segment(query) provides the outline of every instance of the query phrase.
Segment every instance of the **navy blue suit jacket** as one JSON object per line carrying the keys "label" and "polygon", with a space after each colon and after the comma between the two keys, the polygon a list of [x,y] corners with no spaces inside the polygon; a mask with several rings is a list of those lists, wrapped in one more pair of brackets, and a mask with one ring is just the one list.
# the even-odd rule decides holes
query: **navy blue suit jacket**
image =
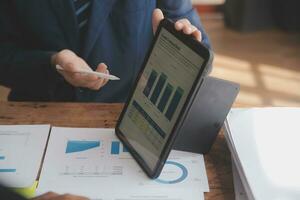
{"label": "navy blue suit jacket", "polygon": [[[200,23],[200,19],[192,7],[190,0],[92,0],[92,9],[88,32],[84,44],[79,44],[79,34],[72,0],[1,0],[0,5],[0,84],[7,86],[12,89],[8,100],[23,101],[72,101],[95,102],[124,102],[141,66],[143,60],[153,38],[152,25],[152,12],[157,7],[163,10],[165,17],[175,20],[182,18],[187,18],[202,31],[204,44],[209,46],[209,41]],[[52,54],[64,49],[70,49],[83,58],[92,67],[96,67],[101,61],[107,64],[111,73],[121,78],[121,81],[111,81],[97,92],[87,89],[75,88],[66,82],[49,63]]]}

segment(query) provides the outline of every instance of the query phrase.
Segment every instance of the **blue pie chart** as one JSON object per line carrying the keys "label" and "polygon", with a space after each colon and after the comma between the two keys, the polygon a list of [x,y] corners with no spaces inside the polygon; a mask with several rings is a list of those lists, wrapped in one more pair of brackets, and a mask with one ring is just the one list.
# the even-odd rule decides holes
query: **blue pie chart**
{"label": "blue pie chart", "polygon": [[158,177],[155,181],[162,184],[174,184],[179,183],[186,179],[188,175],[188,171],[186,167],[183,165],[177,162],[171,161],[166,161],[165,165],[173,165],[177,167],[181,170],[181,176],[175,179],[171,180],[166,180],[159,178]]}

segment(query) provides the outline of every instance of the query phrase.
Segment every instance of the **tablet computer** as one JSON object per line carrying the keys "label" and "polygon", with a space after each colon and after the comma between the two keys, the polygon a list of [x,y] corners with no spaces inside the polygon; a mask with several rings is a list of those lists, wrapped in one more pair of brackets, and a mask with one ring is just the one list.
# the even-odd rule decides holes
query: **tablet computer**
{"label": "tablet computer", "polygon": [[198,41],[192,37],[177,31],[171,21],[165,19],[161,21],[151,47],[144,61],[143,66],[121,114],[117,123],[116,130],[116,134],[149,177],[154,178],[158,177],[171,150],[177,134],[188,111],[196,95],[202,79],[206,74],[212,59],[212,53]]}

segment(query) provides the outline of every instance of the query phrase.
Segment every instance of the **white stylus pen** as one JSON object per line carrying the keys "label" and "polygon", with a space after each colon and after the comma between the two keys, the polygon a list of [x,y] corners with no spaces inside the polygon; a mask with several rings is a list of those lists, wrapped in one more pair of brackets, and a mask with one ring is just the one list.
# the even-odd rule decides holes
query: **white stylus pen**
{"label": "white stylus pen", "polygon": [[[76,73],[80,73],[85,74],[96,75],[97,77],[111,80],[120,80],[120,78],[116,76],[112,75],[110,75],[103,73],[93,71],[81,70],[79,71],[73,72]],[[56,65],[56,69],[61,71],[65,71],[60,65]]]}

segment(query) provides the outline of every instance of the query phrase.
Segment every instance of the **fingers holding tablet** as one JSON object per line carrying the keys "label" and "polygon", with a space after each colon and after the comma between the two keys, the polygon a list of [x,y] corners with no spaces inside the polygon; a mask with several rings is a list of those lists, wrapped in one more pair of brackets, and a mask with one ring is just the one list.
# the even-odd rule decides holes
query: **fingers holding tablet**
{"label": "fingers holding tablet", "polygon": [[[197,40],[200,42],[202,41],[202,36],[201,32],[197,27],[192,24],[191,23],[188,19],[184,18],[177,21],[176,21],[175,25],[175,29],[178,31],[184,31],[182,32],[188,35],[191,35]],[[154,35],[155,34],[159,25],[160,22],[164,19],[164,15],[162,11],[158,8],[153,11],[152,19],[153,31]]]}
{"label": "fingers holding tablet", "polygon": [[186,34],[189,35],[193,35],[195,38],[196,39],[200,42],[202,41],[202,35],[200,31],[201,30],[197,30],[199,29],[193,25],[192,25],[188,19],[180,19],[182,20],[178,20],[175,24],[175,29],[178,31],[182,31]]}

